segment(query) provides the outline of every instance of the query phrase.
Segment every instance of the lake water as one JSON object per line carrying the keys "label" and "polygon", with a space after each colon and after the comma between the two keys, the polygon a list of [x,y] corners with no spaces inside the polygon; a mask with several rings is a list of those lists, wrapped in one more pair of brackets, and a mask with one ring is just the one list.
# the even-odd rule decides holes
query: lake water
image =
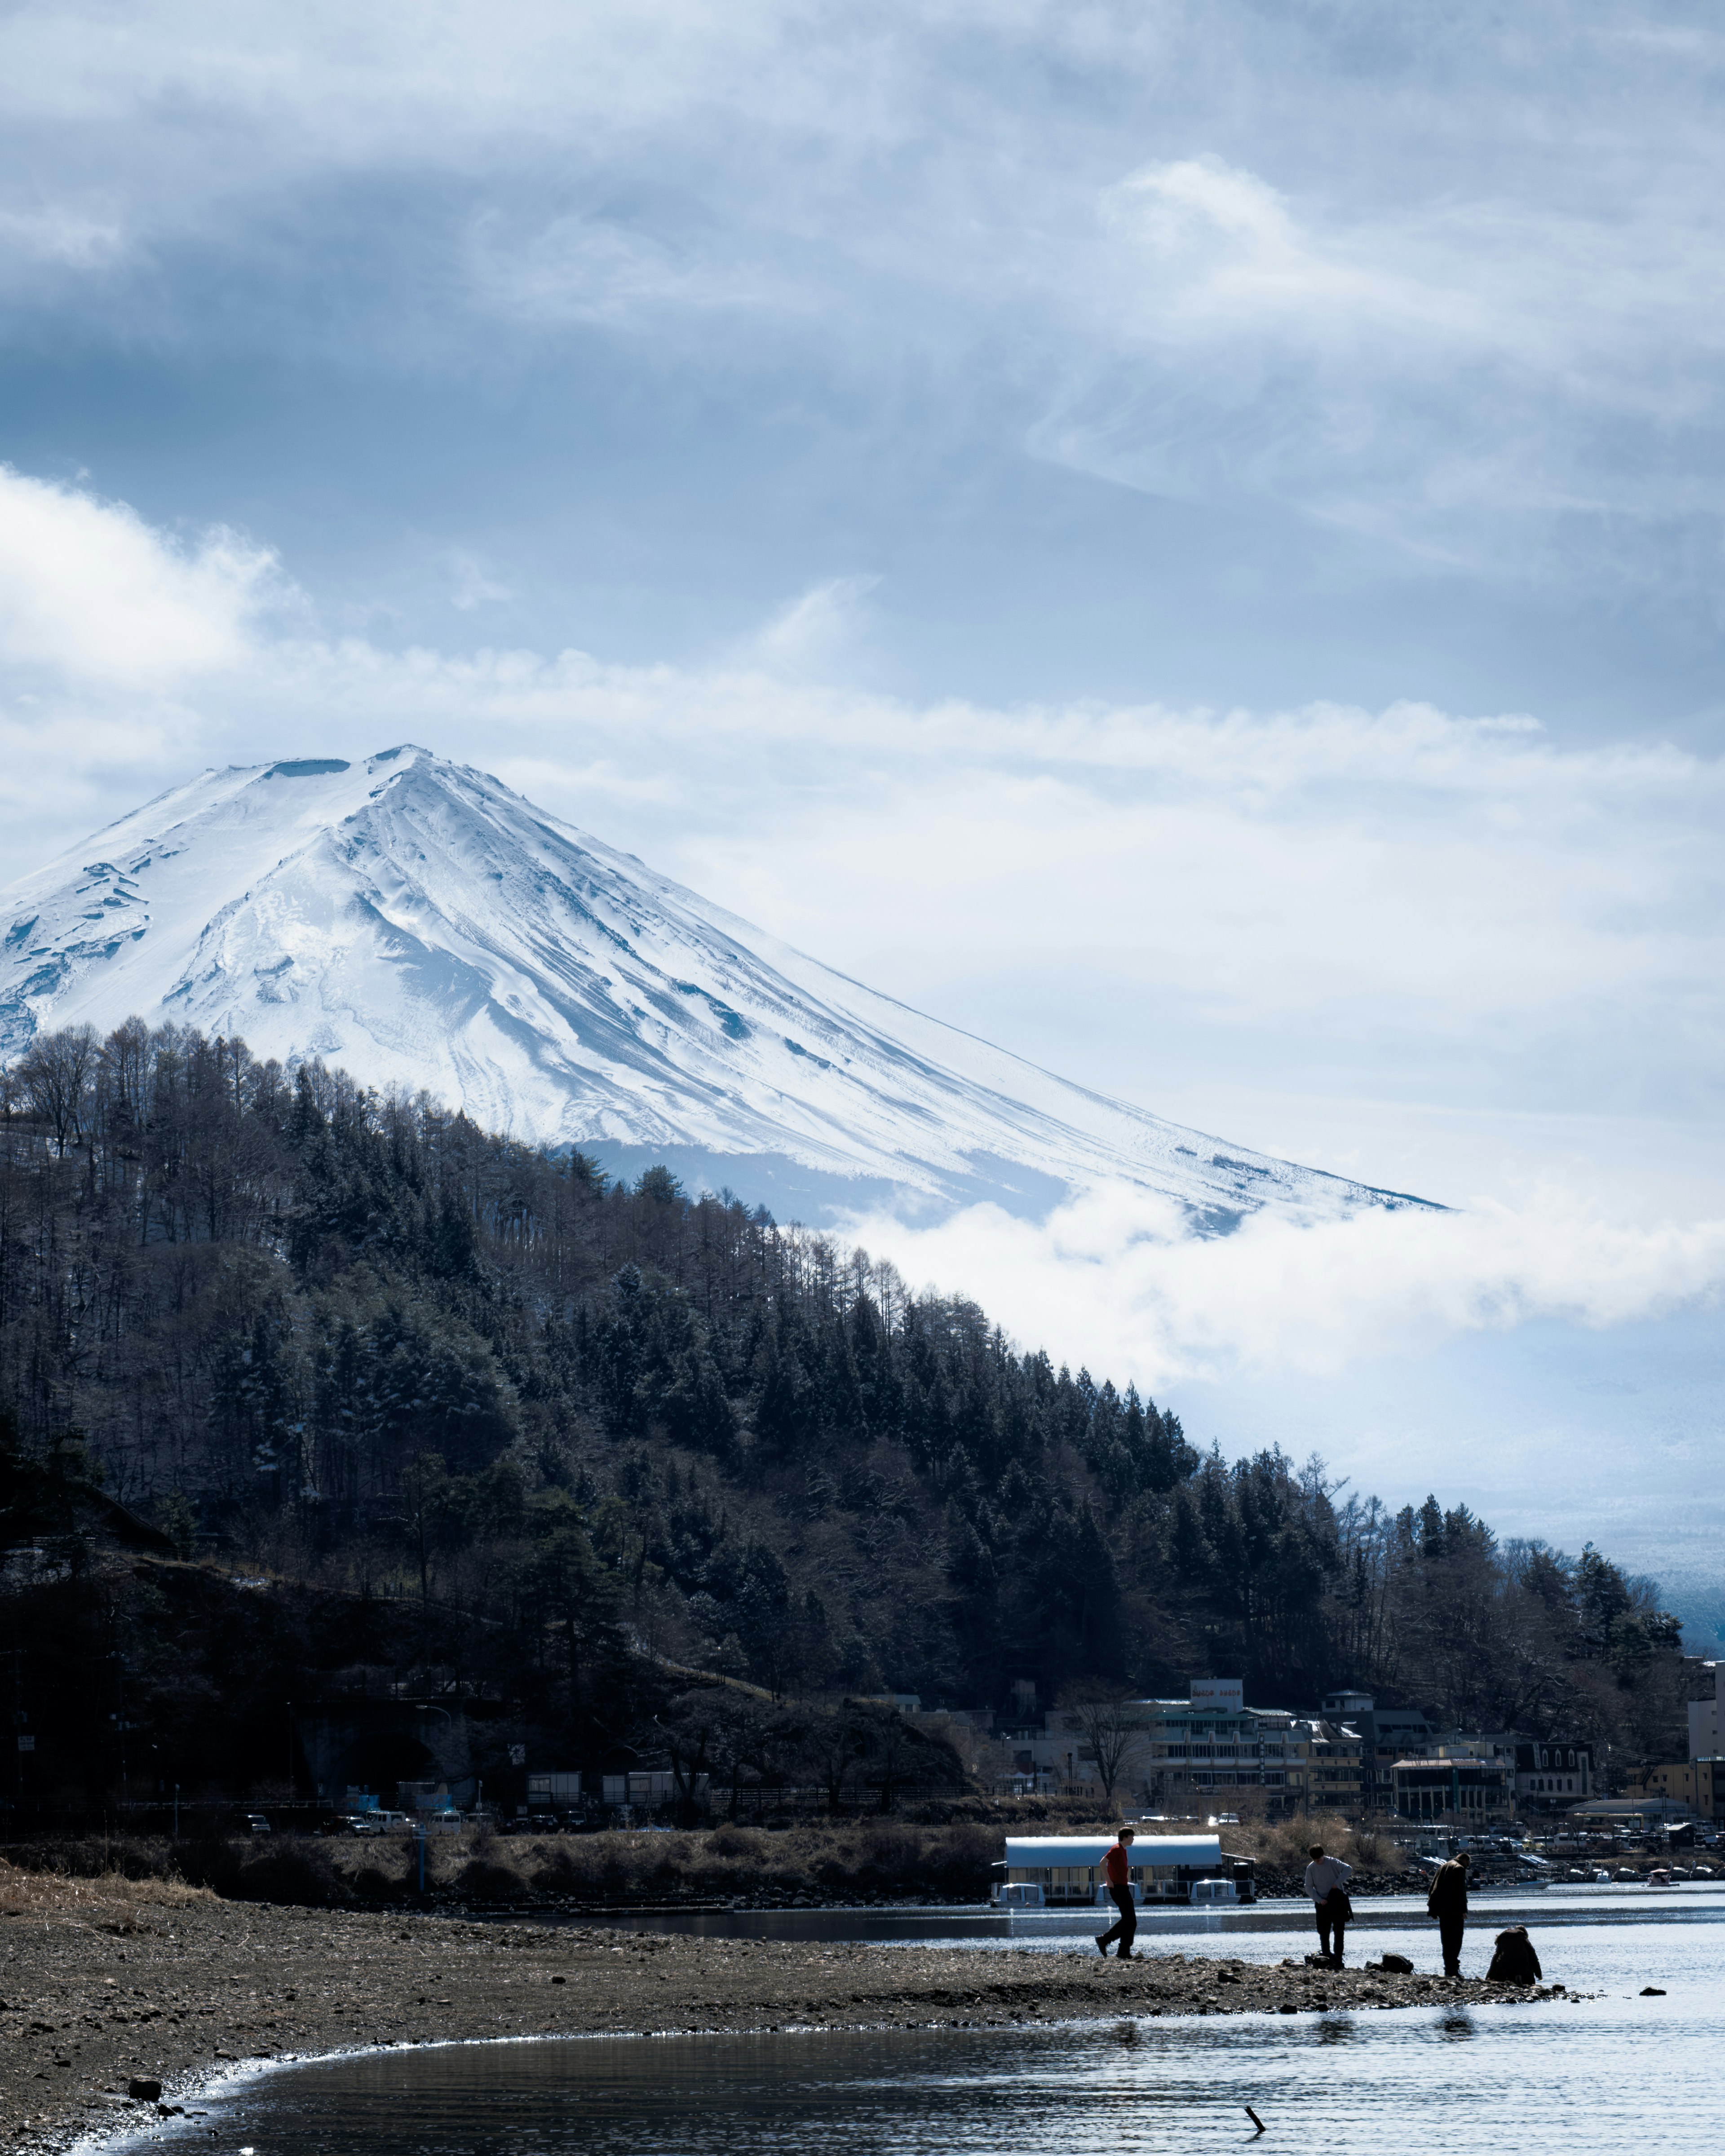
{"label": "lake water", "polygon": [[[944,1907],[622,1912],[552,1919],[556,1923],[695,1936],[752,1938],[803,1942],[865,1941],[880,1943],[932,1943],[1066,1948],[1113,1919],[1113,1909],[996,1911],[983,1904]],[[1639,1884],[1566,1884],[1533,1891],[1522,1885],[1475,1891],[1472,1899],[1477,1925],[1500,1928],[1512,1922],[1546,1927],[1595,1922],[1637,1923],[1652,1921],[1725,1919],[1725,1885],[1696,1884],[1655,1890]],[[1140,1937],[1149,1943],[1312,1930],[1311,1905],[1291,1898],[1235,1906],[1147,1906],[1139,1911]],[[1358,1900],[1353,1929],[1373,1933],[1425,1923],[1423,1894]]]}
{"label": "lake water", "polygon": [[[1267,2125],[1259,2148],[1383,2153],[1417,2139],[1479,2148],[1527,2140],[1569,2156],[1616,2156],[1630,2147],[1714,2151],[1719,2138],[1719,2004],[1725,1969],[1725,1906],[1707,1912],[1667,1909],[1638,1922],[1579,1921],[1534,1932],[1548,1978],[1599,1995],[1568,2003],[1219,2017],[1133,2018],[1010,2031],[922,2029],[870,2034],[794,2031],[749,2037],[594,2038],[428,2046],[248,2073],[130,2145],[198,2156],[994,2156],[1015,2143],[1044,2156],[1145,2156],[1239,2146],[1253,2138],[1248,2104]],[[1274,1961],[1296,1944],[1286,1934],[1239,1933],[1158,1944],[1155,1951]],[[1435,1967],[1431,1927],[1375,1929],[1371,1942]],[[1472,1932],[1465,1965],[1482,1969],[1490,1922]],[[1029,1942],[1035,1953],[1074,1952],[1070,1940]]]}

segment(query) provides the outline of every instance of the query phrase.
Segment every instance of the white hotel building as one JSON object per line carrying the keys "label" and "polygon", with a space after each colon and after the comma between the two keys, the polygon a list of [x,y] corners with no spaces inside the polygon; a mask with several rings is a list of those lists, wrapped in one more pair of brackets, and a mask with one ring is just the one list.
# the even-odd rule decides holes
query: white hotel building
{"label": "white hotel building", "polygon": [[[1250,1788],[1267,1792],[1272,1809],[1301,1800],[1313,1727],[1285,1710],[1247,1708],[1239,1679],[1194,1679],[1189,1700],[1127,1700],[1117,1712],[1133,1729],[1125,1747],[1115,1789],[1116,1797],[1157,1804]],[[1096,1784],[1096,1754],[1083,1734],[1083,1710],[1050,1710],[1045,1735],[1037,1739],[1035,1764],[1070,1784]]]}

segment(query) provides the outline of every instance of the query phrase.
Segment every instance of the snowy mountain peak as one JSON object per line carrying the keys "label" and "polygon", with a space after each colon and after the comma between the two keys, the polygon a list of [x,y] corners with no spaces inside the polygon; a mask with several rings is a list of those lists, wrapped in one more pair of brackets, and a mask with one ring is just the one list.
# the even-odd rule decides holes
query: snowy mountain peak
{"label": "snowy mountain peak", "polygon": [[0,896],[0,1055],[16,1056],[39,1029],[86,1021],[105,1031],[133,1014],[244,1038],[259,1056],[326,1059],[377,1087],[425,1088],[488,1125],[538,1143],[576,1144],[624,1170],[663,1158],[695,1183],[726,1186],[807,1218],[881,1199],[938,1205],[988,1197],[1019,1213],[1041,1214],[1070,1188],[1123,1179],[1175,1199],[1199,1232],[1222,1232],[1266,1205],[1315,1218],[1414,1202],[1217,1142],[1064,1081],[849,980],[532,805],[488,775],[406,744],[357,761],[312,757],[207,773],[151,802]]}

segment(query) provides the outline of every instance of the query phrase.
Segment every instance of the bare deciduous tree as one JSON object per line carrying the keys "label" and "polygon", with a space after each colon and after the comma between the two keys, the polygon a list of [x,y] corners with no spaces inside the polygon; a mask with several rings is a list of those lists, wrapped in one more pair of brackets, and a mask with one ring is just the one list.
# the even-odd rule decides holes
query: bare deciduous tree
{"label": "bare deciduous tree", "polygon": [[1125,1779],[1131,1758],[1142,1736],[1142,1725],[1117,1693],[1091,1687],[1067,1696],[1065,1707],[1077,1722],[1081,1742],[1081,1756],[1094,1763],[1106,1803],[1112,1806],[1117,1786]]}
{"label": "bare deciduous tree", "polygon": [[83,1133],[98,1060],[99,1043],[95,1029],[87,1024],[65,1028],[38,1038],[20,1060],[16,1072],[31,1111],[49,1126],[59,1158]]}

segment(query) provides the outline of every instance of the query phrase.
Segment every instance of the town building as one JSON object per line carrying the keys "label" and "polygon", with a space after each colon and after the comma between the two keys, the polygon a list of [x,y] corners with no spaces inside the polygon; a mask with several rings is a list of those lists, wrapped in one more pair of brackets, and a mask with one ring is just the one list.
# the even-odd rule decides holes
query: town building
{"label": "town building", "polygon": [[1515,1793],[1518,1806],[1524,1813],[1539,1814],[1565,1810],[1594,1794],[1592,1746],[1564,1740],[1523,1740],[1514,1745]]}
{"label": "town building", "polygon": [[[1194,1679],[1189,1698],[1130,1700],[1106,1711],[1110,1743],[1120,1753],[1114,1779],[1116,1798],[1176,1811],[1245,1789],[1263,1790],[1273,1811],[1297,1809],[1304,1799],[1306,1734],[1290,1711],[1245,1707],[1240,1679]],[[1066,1708],[1050,1711],[1040,1740],[1019,1730],[1009,1738],[1020,1772],[1050,1768],[1070,1787],[1099,1794],[1096,1710]]]}
{"label": "town building", "polygon": [[1681,1800],[1655,1793],[1636,1797],[1594,1798],[1574,1807],[1567,1818],[1579,1831],[1615,1835],[1633,1838],[1657,1835],[1668,1826],[1685,1825],[1692,1818],[1689,1810]]}
{"label": "town building", "polygon": [[1513,1813],[1514,1769],[1512,1761],[1478,1757],[1454,1750],[1447,1757],[1401,1760],[1392,1768],[1395,1812],[1409,1820],[1458,1823],[1476,1828],[1507,1822]]}
{"label": "town building", "polygon": [[[1312,1808],[1358,1814],[1363,1807],[1368,1774],[1363,1740],[1350,1723],[1337,1719],[1297,1715],[1288,1709],[1246,1707],[1240,1679],[1193,1679],[1188,1698],[1130,1700],[1104,1709],[1075,1707],[1050,1711],[1040,1734],[1021,1727],[1000,1731],[1016,1776],[1028,1781],[1051,1774],[1060,1786],[1098,1797],[1108,1779],[1117,1799],[1178,1814],[1221,1806],[1245,1791],[1261,1792],[1271,1816]],[[1097,1743],[1106,1747],[1114,1772],[1104,1778]]]}
{"label": "town building", "polygon": [[1361,1809],[1367,1812],[1394,1812],[1395,1806],[1394,1770],[1397,1761],[1425,1757],[1435,1735],[1425,1714],[1417,1708],[1382,1707],[1368,1692],[1343,1690],[1326,1696],[1322,1702],[1323,1716],[1358,1732],[1362,1743],[1360,1795]]}
{"label": "town building", "polygon": [[1365,1768],[1363,1741],[1352,1726],[1316,1718],[1296,1720],[1293,1732],[1295,1758],[1290,1768],[1290,1794],[1296,1794],[1302,1809],[1332,1810],[1357,1815],[1362,1810]]}
{"label": "town building", "polygon": [[1693,1817],[1713,1822],[1725,1816],[1725,1758],[1655,1764],[1630,1771],[1625,1778],[1627,1789],[1638,1796],[1661,1799],[1680,1804]]}

